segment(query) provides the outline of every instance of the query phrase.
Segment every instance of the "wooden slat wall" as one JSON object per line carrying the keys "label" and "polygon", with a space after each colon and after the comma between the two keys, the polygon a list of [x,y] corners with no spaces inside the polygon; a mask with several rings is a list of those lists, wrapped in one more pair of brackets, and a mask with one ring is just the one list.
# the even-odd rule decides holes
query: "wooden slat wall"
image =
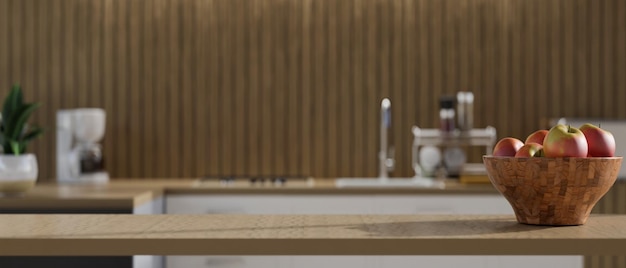
{"label": "wooden slat wall", "polygon": [[209,174],[347,176],[376,176],[377,170],[379,103],[384,96],[392,98],[393,122],[390,138],[395,145],[397,164],[395,176],[411,176],[410,126],[438,127],[438,97],[467,89],[476,93],[475,126],[495,125],[500,136],[522,137],[545,124],[546,119],[563,116],[626,119],[626,21],[626,4],[619,0],[340,0],[264,0],[260,1],[192,0],[0,0],[0,93],[5,94],[14,81],[23,84],[27,99],[43,102],[33,121],[44,125],[49,132],[30,147],[39,157],[42,181],[54,177],[54,116],[57,109],[90,106],[104,107],[108,112],[107,131],[103,145],[110,173],[115,177],[194,177]]}
{"label": "wooden slat wall", "polygon": [[[556,116],[626,119],[626,0],[258,0],[0,0],[0,93],[5,94],[13,82],[22,83],[27,99],[44,103],[33,119],[47,129],[47,134],[30,147],[39,159],[41,180],[51,180],[55,173],[55,110],[87,106],[104,107],[107,111],[107,130],[103,146],[110,174],[115,177],[149,178],[160,177],[195,177],[210,174],[246,175],[377,176],[379,102],[384,97],[392,98],[393,120],[390,138],[395,145],[396,176],[411,176],[411,126],[438,127],[438,97],[469,89],[476,95],[475,126],[495,125],[500,136],[523,137]],[[595,210],[599,213],[626,213],[626,184],[617,184]],[[587,257],[587,267],[625,267],[624,257]]]}
{"label": "wooden slat wall", "polygon": [[625,96],[624,5],[621,1],[571,1],[509,0],[435,1],[429,0],[267,1],[125,1],[113,0],[83,1],[1,0],[0,38],[0,76],[6,89],[14,80],[23,83],[27,96],[45,103],[35,119],[50,131],[31,148],[39,155],[42,179],[54,177],[54,111],[61,108],[96,106],[107,108],[109,118],[104,148],[113,177],[192,177],[207,174],[274,174],[326,176],[372,176],[377,173],[376,156],[378,144],[378,102],[386,95],[393,100],[394,122],[390,137],[396,148],[396,176],[410,176],[410,126],[437,127],[437,98],[463,89],[476,92],[476,126],[495,125],[501,136],[522,136],[543,125],[545,119],[559,116],[625,118],[626,109],[621,103]]}

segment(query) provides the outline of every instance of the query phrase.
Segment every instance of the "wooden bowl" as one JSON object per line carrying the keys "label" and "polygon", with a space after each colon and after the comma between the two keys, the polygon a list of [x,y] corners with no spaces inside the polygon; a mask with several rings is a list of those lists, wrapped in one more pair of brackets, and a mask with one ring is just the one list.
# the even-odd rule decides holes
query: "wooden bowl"
{"label": "wooden bowl", "polygon": [[581,225],[585,223],[590,214],[592,209],[601,197],[605,195],[615,182],[622,162],[622,157],[565,158],[552,158],[540,157],[524,158],[483,156],[483,160],[491,182],[495,187],[511,204],[518,222],[526,224],[541,225]]}

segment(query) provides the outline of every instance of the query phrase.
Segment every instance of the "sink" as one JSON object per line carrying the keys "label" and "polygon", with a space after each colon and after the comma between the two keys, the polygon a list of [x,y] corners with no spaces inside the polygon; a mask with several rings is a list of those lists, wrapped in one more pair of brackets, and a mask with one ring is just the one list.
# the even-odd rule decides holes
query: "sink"
{"label": "sink", "polygon": [[445,186],[444,182],[439,180],[428,178],[419,177],[401,178],[393,177],[395,178],[375,178],[371,177],[369,178],[338,178],[335,183],[338,188],[358,187],[373,188],[377,187],[382,188],[428,188],[443,189]]}

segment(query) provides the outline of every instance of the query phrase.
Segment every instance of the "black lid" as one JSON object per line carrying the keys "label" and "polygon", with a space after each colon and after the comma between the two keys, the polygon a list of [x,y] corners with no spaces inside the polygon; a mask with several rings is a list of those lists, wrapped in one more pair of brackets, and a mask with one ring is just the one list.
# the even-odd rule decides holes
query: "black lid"
{"label": "black lid", "polygon": [[444,96],[440,97],[440,108],[443,109],[453,109],[454,107],[454,97],[450,96]]}

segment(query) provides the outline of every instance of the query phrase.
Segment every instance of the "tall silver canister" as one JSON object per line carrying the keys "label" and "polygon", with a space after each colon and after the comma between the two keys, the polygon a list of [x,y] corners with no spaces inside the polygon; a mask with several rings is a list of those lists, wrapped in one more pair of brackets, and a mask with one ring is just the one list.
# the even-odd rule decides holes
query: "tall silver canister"
{"label": "tall silver canister", "polygon": [[473,127],[473,110],[474,96],[472,92],[466,91],[461,91],[457,93],[457,111],[458,129],[465,132],[471,130]]}

